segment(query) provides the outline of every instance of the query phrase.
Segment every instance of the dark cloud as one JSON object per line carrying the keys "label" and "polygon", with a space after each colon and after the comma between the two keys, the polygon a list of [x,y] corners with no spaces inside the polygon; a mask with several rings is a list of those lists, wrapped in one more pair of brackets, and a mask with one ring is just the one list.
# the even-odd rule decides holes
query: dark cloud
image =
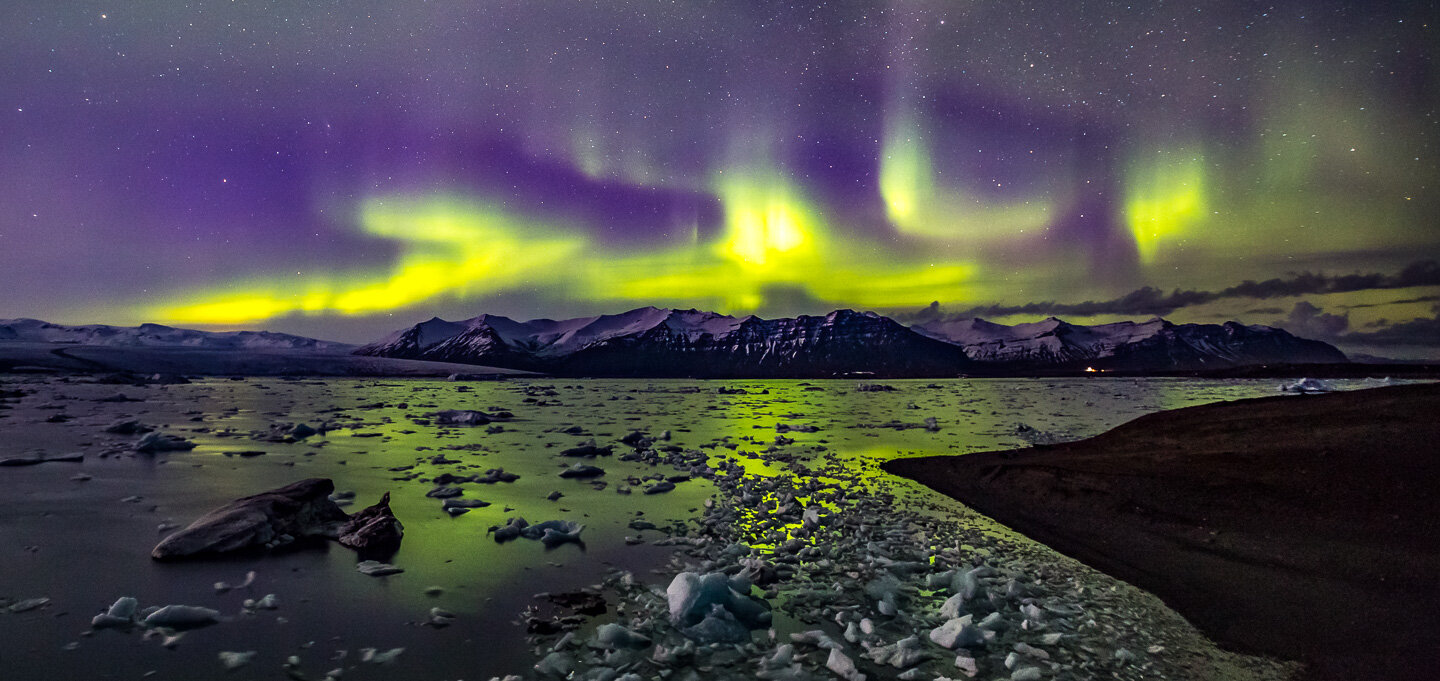
{"label": "dark cloud", "polygon": [[1335,338],[1336,342],[1351,345],[1380,346],[1410,346],[1433,347],[1440,346],[1440,305],[1432,307],[1433,317],[1416,319],[1406,322],[1396,323],[1372,332],[1355,332],[1343,334]]}
{"label": "dark cloud", "polygon": [[1409,304],[1425,302],[1435,302],[1440,301],[1440,296],[1432,295],[1383,302],[1379,303],[1370,303],[1343,305],[1341,309],[1359,309],[1375,307],[1383,307],[1393,305]]}
{"label": "dark cloud", "polygon": [[1425,286],[1440,286],[1440,264],[1431,259],[1411,263],[1397,274],[1367,273],[1334,276],[1308,272],[1258,282],[1249,280],[1218,291],[1174,290],[1168,293],[1155,287],[1143,287],[1118,298],[1101,301],[1087,301],[1079,303],[1035,302],[1016,305],[988,305],[942,314],[938,302],[917,312],[895,315],[908,321],[926,321],[941,318],[997,317],[1015,315],[1059,315],[1092,316],[1098,315],[1163,316],[1182,308],[1230,298],[1266,299],[1297,296]]}
{"label": "dark cloud", "polygon": [[1294,306],[1286,319],[1275,321],[1271,325],[1281,327],[1295,335],[1304,338],[1331,340],[1346,332],[1349,328],[1349,314],[1339,315],[1326,313],[1318,307],[1307,301],[1299,301]]}

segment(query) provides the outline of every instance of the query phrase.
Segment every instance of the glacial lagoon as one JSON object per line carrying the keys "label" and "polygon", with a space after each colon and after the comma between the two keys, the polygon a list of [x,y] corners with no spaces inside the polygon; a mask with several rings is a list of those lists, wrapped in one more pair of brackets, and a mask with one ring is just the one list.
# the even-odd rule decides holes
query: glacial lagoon
{"label": "glacial lagoon", "polygon": [[[200,379],[188,384],[136,386],[16,375],[1,381],[0,444],[4,455],[84,453],[83,461],[0,468],[0,677],[21,681],[52,678],[121,679],[321,678],[339,668],[347,679],[482,679],[509,674],[537,676],[531,667],[557,638],[528,638],[524,616],[551,610],[536,594],[575,591],[627,572],[629,581],[662,592],[685,562],[681,550],[718,488],[703,476],[680,482],[669,493],[645,494],[643,489],[676,470],[625,459],[624,437],[638,430],[658,448],[704,454],[709,466],[739,466],[747,477],[790,477],[795,466],[823,459],[854,474],[827,482],[867,494],[872,484],[893,494],[900,507],[965,525],[982,557],[1017,551],[1032,565],[1080,575],[1091,585],[1078,593],[1129,588],[1028,542],[943,496],[878,471],[878,463],[899,456],[969,453],[1092,436],[1143,414],[1215,401],[1275,395],[1279,381],[1125,378],[884,381],[879,390],[863,381],[515,380],[511,381]],[[332,542],[293,550],[171,563],[152,562],[149,551],[166,533],[229,501],[311,477],[333,478],[338,491],[355,493],[351,513],[387,493],[405,531],[402,548],[389,560],[405,572],[376,578],[356,572],[357,554]],[[183,604],[218,609],[222,622],[186,633],[168,646],[141,631],[91,631],[90,618],[124,595],[145,606]],[[582,541],[548,548],[536,541],[495,542],[487,530],[510,519],[579,521]],[[520,476],[514,482],[462,483],[463,497],[490,503],[452,518],[428,493],[441,473],[472,476],[497,467]],[[192,450],[147,454],[132,451],[138,437],[105,433],[108,425],[129,418],[195,443]],[[605,469],[604,477],[566,480],[557,474],[578,461],[559,452],[592,440],[615,454],[582,461]],[[1144,656],[1154,636],[1153,622],[1178,620],[1140,597],[1129,648]],[[514,415],[476,426],[438,426],[435,412],[466,409]],[[778,637],[818,627],[777,609],[773,625]],[[217,658],[222,651],[257,651],[249,665],[230,672]],[[360,661],[366,648],[404,651],[384,665]],[[287,427],[302,423],[323,431],[288,443]],[[449,627],[427,626],[432,607],[455,614]],[[613,599],[606,614],[587,619],[578,635],[617,617]],[[246,610],[243,602],[274,593],[277,607]],[[216,582],[240,583],[251,570],[257,577],[247,588],[217,591]],[[50,599],[41,607],[6,613],[8,606],[38,598]],[[735,661],[735,678],[749,678],[748,661]],[[1195,646],[1193,630],[1174,634]],[[1256,661],[1257,679],[1273,670]],[[706,667],[705,679],[726,672]]]}

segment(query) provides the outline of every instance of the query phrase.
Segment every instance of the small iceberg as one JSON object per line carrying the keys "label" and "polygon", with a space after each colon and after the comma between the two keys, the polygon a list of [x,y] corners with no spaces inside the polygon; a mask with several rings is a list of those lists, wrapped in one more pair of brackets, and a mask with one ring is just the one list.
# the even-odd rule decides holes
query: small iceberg
{"label": "small iceberg", "polygon": [[1293,383],[1283,384],[1279,387],[1279,391],[1283,393],[1298,394],[1331,392],[1339,389],[1331,382],[1317,379],[1307,378],[1303,378]]}

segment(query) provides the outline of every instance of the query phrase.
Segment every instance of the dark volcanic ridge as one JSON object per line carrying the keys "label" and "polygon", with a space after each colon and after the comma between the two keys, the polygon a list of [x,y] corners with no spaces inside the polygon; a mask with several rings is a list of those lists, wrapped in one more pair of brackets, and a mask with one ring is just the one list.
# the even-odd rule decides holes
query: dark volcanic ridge
{"label": "dark volcanic ridge", "polygon": [[1161,319],[1090,326],[1071,324],[1055,318],[1011,327],[978,319],[929,323],[909,327],[874,313],[838,310],[825,315],[766,320],[755,316],[735,317],[709,312],[646,307],[619,314],[560,320],[541,319],[521,322],[492,314],[455,322],[432,318],[355,350],[358,355],[478,364],[573,376],[745,378],[811,378],[836,376],[921,377],[1097,372],[1154,373],[1220,370],[1271,364],[1334,364],[1348,361],[1339,350],[1323,342],[1299,338],[1281,329],[1230,322],[1221,325],[1175,324]]}

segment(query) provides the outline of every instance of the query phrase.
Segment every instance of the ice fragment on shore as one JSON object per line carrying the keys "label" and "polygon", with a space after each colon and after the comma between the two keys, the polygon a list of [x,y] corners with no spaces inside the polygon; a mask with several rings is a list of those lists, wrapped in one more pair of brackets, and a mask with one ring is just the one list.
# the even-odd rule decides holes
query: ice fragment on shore
{"label": "ice fragment on shore", "polygon": [[955,594],[946,599],[942,604],[938,614],[947,619],[953,619],[961,616],[964,600],[963,594]]}
{"label": "ice fragment on shore", "polygon": [[825,667],[847,681],[865,681],[866,675],[858,671],[853,661],[837,648],[831,648]]}
{"label": "ice fragment on shore", "polygon": [[924,659],[925,655],[917,636],[910,636],[890,645],[877,647],[868,651],[868,657],[880,665],[888,665],[898,669],[903,669],[914,665]]}
{"label": "ice fragment on shore", "polygon": [[543,675],[552,676],[562,678],[568,678],[575,666],[575,659],[567,653],[561,652],[552,652],[535,664],[534,669]]}
{"label": "ice fragment on shore", "polygon": [[595,640],[598,646],[606,649],[629,648],[645,648],[652,644],[652,640],[617,623],[607,623],[596,629]]}
{"label": "ice fragment on shore", "polygon": [[966,615],[962,617],[951,619],[931,631],[929,635],[930,640],[948,649],[954,649],[958,647],[975,647],[984,645],[986,640],[983,632],[972,623],[972,615]]}
{"label": "ice fragment on shore", "polygon": [[1043,677],[1042,671],[1037,667],[1023,667],[1013,670],[1010,676],[1010,681],[1040,681]]}

